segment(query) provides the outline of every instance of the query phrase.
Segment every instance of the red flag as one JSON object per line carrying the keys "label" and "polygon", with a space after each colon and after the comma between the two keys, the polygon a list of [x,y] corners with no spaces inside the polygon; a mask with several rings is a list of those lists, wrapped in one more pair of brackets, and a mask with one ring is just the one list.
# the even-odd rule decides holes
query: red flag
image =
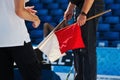
{"label": "red flag", "polygon": [[69,50],[71,50],[79,48],[83,48],[85,47],[82,39],[80,26],[76,23],[73,24],[65,27],[60,30],[56,31],[45,41],[43,39],[44,44],[42,46],[38,46],[38,47],[42,52],[46,54],[50,61],[53,62],[66,54],[64,53],[67,52]]}
{"label": "red flag", "polygon": [[84,48],[85,47],[83,42],[81,34],[81,30],[80,26],[76,23],[73,24],[68,26],[62,29],[55,32],[56,35],[58,39],[61,52],[62,53],[66,52],[66,51],[75,49],[80,48]]}

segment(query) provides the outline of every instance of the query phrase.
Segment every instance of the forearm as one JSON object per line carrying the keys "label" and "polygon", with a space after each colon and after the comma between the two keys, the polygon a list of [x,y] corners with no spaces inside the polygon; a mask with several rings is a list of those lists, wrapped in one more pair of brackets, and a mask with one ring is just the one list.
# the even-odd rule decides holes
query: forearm
{"label": "forearm", "polygon": [[76,5],[70,2],[69,3],[67,9],[68,10],[73,11],[76,6]]}
{"label": "forearm", "polygon": [[16,11],[16,14],[21,18],[25,20],[32,21],[33,22],[39,19],[37,16],[32,14],[24,8],[21,10]]}
{"label": "forearm", "polygon": [[81,11],[85,12],[87,14],[89,11],[94,1],[95,0],[85,0]]}
{"label": "forearm", "polygon": [[25,20],[32,21],[33,22],[39,19],[38,18],[36,15],[34,15],[31,13],[26,9],[25,8],[25,1],[23,0],[14,0],[15,2],[15,11],[18,16]]}

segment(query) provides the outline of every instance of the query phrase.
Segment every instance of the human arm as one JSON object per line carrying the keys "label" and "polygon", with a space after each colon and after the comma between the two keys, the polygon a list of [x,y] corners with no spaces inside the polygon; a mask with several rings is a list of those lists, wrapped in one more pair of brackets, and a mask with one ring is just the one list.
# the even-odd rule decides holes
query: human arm
{"label": "human arm", "polygon": [[25,9],[29,11],[29,12],[34,15],[38,12],[35,10],[34,11],[34,6],[26,6]]}
{"label": "human arm", "polygon": [[[81,12],[84,12],[85,14],[82,13],[79,14],[79,16],[77,17],[77,22],[81,27],[83,25],[86,23],[86,20],[87,20],[87,16],[86,16],[90,9],[94,1],[94,0],[84,0],[84,3]],[[86,15],[85,14],[86,14]]]}
{"label": "human arm", "polygon": [[43,34],[45,38],[54,28],[54,27],[48,23],[44,23],[43,27],[44,25],[43,29],[43,33],[45,34]]}
{"label": "human arm", "polygon": [[64,14],[64,20],[70,20],[72,18],[74,9],[76,6],[76,5],[71,3],[70,1],[68,5],[68,6]]}
{"label": "human arm", "polygon": [[33,23],[33,27],[36,28],[39,26],[40,22],[40,20],[37,15],[33,14],[31,13],[33,12],[31,12],[25,8],[25,1],[23,0],[14,0],[15,4],[15,11],[16,15],[17,15],[21,18],[25,20],[32,21]]}

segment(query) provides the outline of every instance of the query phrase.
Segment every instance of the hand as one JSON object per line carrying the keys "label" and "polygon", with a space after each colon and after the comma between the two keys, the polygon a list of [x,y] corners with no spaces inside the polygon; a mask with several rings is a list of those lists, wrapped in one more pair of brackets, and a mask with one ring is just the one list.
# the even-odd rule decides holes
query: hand
{"label": "hand", "polygon": [[34,10],[34,6],[29,6],[25,7],[26,10],[30,12],[30,13],[35,15],[37,12],[38,11]]}
{"label": "hand", "polygon": [[34,10],[34,6],[29,6],[24,8],[35,17],[35,21],[34,19],[32,26],[35,28],[37,28],[40,24],[41,21],[40,20],[38,16],[34,14],[38,13],[36,12],[38,11]]}
{"label": "hand", "polygon": [[64,14],[64,20],[68,20],[67,21],[71,19],[73,15],[73,10],[69,10],[67,9]]}
{"label": "hand", "polygon": [[81,26],[83,26],[86,22],[87,17],[85,15],[81,15],[81,13],[77,18],[77,23]]}
{"label": "hand", "polygon": [[40,25],[41,20],[37,17],[39,16],[33,15],[36,17],[35,22],[34,20],[32,25],[35,29],[36,28]]}

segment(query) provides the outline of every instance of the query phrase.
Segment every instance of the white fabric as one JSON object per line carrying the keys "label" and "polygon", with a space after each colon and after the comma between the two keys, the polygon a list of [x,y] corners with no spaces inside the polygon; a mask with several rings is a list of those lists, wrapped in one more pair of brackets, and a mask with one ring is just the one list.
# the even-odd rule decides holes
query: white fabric
{"label": "white fabric", "polygon": [[59,46],[59,43],[57,38],[55,34],[53,33],[45,42],[43,39],[44,43],[40,42],[42,43],[42,45],[37,47],[43,52],[43,53],[47,55],[48,59],[52,62],[56,61],[56,60],[65,55],[65,53],[61,53]]}
{"label": "white fabric", "polygon": [[25,0],[25,2],[28,2],[30,0]]}
{"label": "white fabric", "polygon": [[17,16],[15,13],[14,0],[0,0],[0,47],[6,47],[15,46],[19,46],[24,44],[24,40],[25,42],[29,42],[30,40],[29,35],[27,31],[27,28],[26,28],[24,20]]}

